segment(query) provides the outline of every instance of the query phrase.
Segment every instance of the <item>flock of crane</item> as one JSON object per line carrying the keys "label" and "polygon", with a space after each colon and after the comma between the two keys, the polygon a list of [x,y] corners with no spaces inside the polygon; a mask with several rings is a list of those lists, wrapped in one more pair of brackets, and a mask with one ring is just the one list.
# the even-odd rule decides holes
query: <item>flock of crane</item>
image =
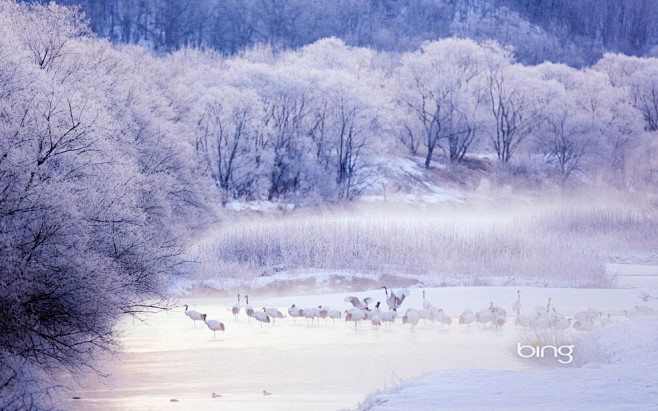
{"label": "flock of crane", "polygon": [[[385,323],[393,324],[398,316],[397,311],[410,293],[408,289],[395,291],[382,287],[385,291],[389,311],[381,310],[379,301],[371,308],[374,298],[368,297],[362,300],[351,295],[343,300],[353,306],[343,311],[323,306],[302,308],[293,304],[288,309],[288,315],[294,319],[304,318],[312,322],[316,319],[343,319],[347,322],[353,322],[356,328],[361,321],[369,321],[375,329]],[[547,306],[536,306],[533,314],[521,314],[521,292],[517,289],[517,299],[512,305],[512,310],[516,316],[515,325],[525,327],[561,330],[572,328],[579,331],[591,331],[597,326],[611,325],[613,321],[609,313],[605,318],[601,312],[592,308],[576,313],[570,317],[563,315],[552,304],[552,299],[548,298]],[[408,308],[402,318],[402,325],[409,324],[414,328],[420,320],[440,323],[442,327],[453,324],[452,317],[444,313],[443,309],[435,306],[427,299],[423,290],[422,308]],[[468,326],[474,322],[486,327],[489,323],[496,328],[502,328],[507,322],[507,313],[505,309],[490,302],[488,307],[475,312],[467,308],[459,317],[458,324]],[[278,309],[273,307],[256,310],[249,305],[249,298],[246,294],[244,310],[247,316],[261,323],[274,323],[276,319],[287,318]],[[206,314],[190,309],[188,305],[184,305],[186,315],[194,321],[203,321],[213,333],[214,339],[216,331],[225,331],[225,325],[217,320],[208,320]],[[626,317],[655,314],[655,310],[647,305],[624,311]],[[230,309],[237,320],[241,310],[240,294],[237,294],[237,301]]]}

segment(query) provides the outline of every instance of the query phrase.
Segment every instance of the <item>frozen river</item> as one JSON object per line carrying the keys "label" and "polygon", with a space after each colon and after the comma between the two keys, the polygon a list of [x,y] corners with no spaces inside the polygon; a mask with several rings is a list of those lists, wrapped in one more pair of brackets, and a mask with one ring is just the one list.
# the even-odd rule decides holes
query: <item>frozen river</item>
{"label": "frozen river", "polygon": [[[413,330],[399,321],[392,326],[374,330],[365,321],[357,331],[353,324],[339,320],[310,324],[305,320],[288,318],[261,326],[256,320],[248,320],[243,309],[237,321],[230,312],[233,299],[182,298],[181,302],[226,324],[226,333],[217,332],[217,341],[202,322],[194,323],[179,309],[149,317],[146,324],[124,324],[123,352],[101,369],[112,375],[102,381],[93,375],[82,381],[83,387],[68,394],[82,398],[66,402],[72,409],[115,410],[189,409],[236,410],[266,409],[271,410],[334,410],[355,407],[367,394],[431,370],[453,368],[475,368],[519,370],[526,366],[514,356],[514,348],[523,331],[513,325],[513,317],[502,330],[457,326],[457,318],[464,308],[483,309],[492,301],[510,311],[517,289],[509,287],[447,287],[426,289],[428,299],[453,317],[453,325],[442,330],[440,325],[422,322]],[[533,313],[535,305],[544,305],[550,296],[558,310],[566,314],[592,307],[616,316],[642,302],[638,299],[639,289],[657,295],[655,284],[647,283],[647,277],[655,279],[653,271],[639,273],[640,288],[633,286],[635,279],[622,280],[619,289],[567,289],[522,287],[522,313]],[[262,298],[255,294],[250,297],[251,307],[276,306],[287,315],[287,308],[292,302],[301,307],[330,306],[343,310],[350,305],[342,300],[348,294],[330,294],[300,297]],[[404,303],[401,310],[422,305],[421,289],[411,289],[412,294]],[[383,289],[351,294],[374,297],[385,305]],[[212,392],[222,396],[212,399]],[[263,396],[263,389],[272,394]]]}
{"label": "frozen river", "polygon": [[[451,328],[442,331],[440,326],[419,324],[413,331],[400,323],[374,331],[367,322],[356,331],[352,323],[341,321],[316,322],[312,326],[302,319],[294,322],[289,318],[262,326],[254,320],[248,321],[243,312],[238,321],[232,319],[227,306],[216,301],[186,299],[195,309],[206,312],[226,323],[226,333],[219,333],[215,342],[212,332],[199,322],[196,327],[181,311],[151,317],[148,325],[127,326],[123,353],[104,370],[113,375],[103,383],[97,383],[93,377],[89,388],[74,394],[84,399],[73,402],[74,408],[99,409],[143,409],[166,408],[197,409],[267,409],[271,410],[318,409],[334,410],[354,406],[368,393],[421,373],[439,368],[479,367],[513,369],[520,367],[508,350],[515,340],[514,328],[508,326],[503,331]],[[221,398],[211,398],[211,392],[222,394]],[[264,396],[262,390],[272,392],[271,396]]]}

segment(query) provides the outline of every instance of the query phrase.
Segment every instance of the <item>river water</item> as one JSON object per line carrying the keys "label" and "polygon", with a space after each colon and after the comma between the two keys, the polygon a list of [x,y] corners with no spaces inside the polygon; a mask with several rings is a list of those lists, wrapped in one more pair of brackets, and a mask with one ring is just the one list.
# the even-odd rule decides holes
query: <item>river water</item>
{"label": "river water", "polygon": [[[247,318],[243,309],[236,321],[230,312],[233,300],[202,298],[181,298],[181,302],[225,323],[226,332],[218,332],[216,337],[202,322],[193,323],[183,312],[183,308],[150,316],[145,324],[128,322],[121,326],[124,333],[122,353],[104,364],[102,370],[111,375],[103,380],[91,374],[79,382],[83,385],[68,393],[65,405],[78,410],[151,410],[168,409],[197,410],[334,410],[355,407],[367,394],[431,370],[451,368],[481,368],[505,370],[521,370],[527,366],[514,355],[515,344],[521,339],[522,331],[513,325],[513,319],[501,330],[476,326],[457,326],[457,318],[465,306],[480,311],[492,300],[510,313],[517,289],[508,287],[446,287],[426,289],[428,299],[453,317],[454,325],[442,329],[441,325],[421,322],[413,329],[398,322],[375,330],[366,321],[358,328],[342,320],[310,323],[306,320],[288,318],[264,325]],[[531,313],[536,305],[545,305],[548,296],[562,313],[570,313],[592,307],[616,316],[642,302],[637,298],[640,290],[657,294],[658,270],[615,267],[621,275],[618,289],[570,289],[522,287],[522,312]],[[256,295],[249,299],[252,307],[277,306],[285,315],[291,302],[303,307],[330,306],[343,310],[350,305],[342,300],[347,294],[261,298]],[[413,289],[402,309],[422,306],[421,289]],[[362,297],[369,295],[384,302],[383,289],[353,294]]]}

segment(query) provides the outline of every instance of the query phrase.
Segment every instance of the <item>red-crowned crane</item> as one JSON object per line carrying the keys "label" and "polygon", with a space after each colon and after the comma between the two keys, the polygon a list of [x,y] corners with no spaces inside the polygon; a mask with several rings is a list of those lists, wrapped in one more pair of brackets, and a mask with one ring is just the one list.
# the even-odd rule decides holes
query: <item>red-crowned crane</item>
{"label": "red-crowned crane", "polygon": [[404,300],[410,293],[408,289],[404,289],[396,291],[392,290],[391,289],[390,296],[387,287],[381,287],[385,289],[387,306],[388,305],[390,310],[396,311],[400,306]]}
{"label": "red-crowned crane", "polygon": [[348,321],[353,321],[355,325],[355,331],[357,326],[358,321],[362,320],[366,318],[366,311],[354,307],[346,311],[345,319],[346,323]]}
{"label": "red-crowned crane", "polygon": [[225,327],[223,323],[217,320],[206,320],[206,314],[202,314],[202,318],[205,323],[208,327],[209,329],[213,331],[213,338],[215,341],[215,335],[216,331],[225,331]]}
{"label": "red-crowned crane", "polygon": [[265,306],[262,310],[263,311],[255,311],[252,316],[258,321],[261,322],[261,329],[262,327],[262,323],[270,323],[270,317],[267,315]]}
{"label": "red-crowned crane", "polygon": [[241,308],[240,303],[240,295],[238,292],[237,297],[237,302],[233,305],[232,310],[232,314],[234,315],[236,320],[238,319],[238,315],[239,313]]}
{"label": "red-crowned crane", "polygon": [[479,311],[475,315],[476,322],[483,324],[486,328],[486,323],[492,321],[494,317],[494,311],[493,302],[490,302],[490,307]]}
{"label": "red-crowned crane", "polygon": [[466,308],[460,316],[459,319],[459,324],[466,324],[468,329],[469,324],[475,321],[475,316],[472,310],[467,308]]}
{"label": "red-crowned crane", "polygon": [[292,306],[288,308],[288,312],[291,317],[293,317],[294,323],[296,319],[296,318],[303,317],[303,309],[298,307],[297,308],[295,304],[292,304]]}
{"label": "red-crowned crane", "polygon": [[268,308],[267,308],[265,312],[271,318],[273,323],[275,322],[275,319],[282,319],[284,318],[282,313],[276,308],[272,307]]}
{"label": "red-crowned crane", "polygon": [[517,318],[519,316],[521,307],[520,294],[520,290],[517,290],[517,300],[513,303],[512,308],[512,309],[516,314]]}
{"label": "red-crowned crane", "polygon": [[428,300],[426,298],[425,291],[424,289],[422,293],[423,297],[423,305],[422,303],[423,308],[427,310],[431,310],[432,306],[432,303]]}
{"label": "red-crowned crane", "polygon": [[413,308],[409,308],[406,312],[402,319],[402,321],[403,325],[408,323],[412,325],[412,328],[416,326],[420,318],[420,314],[419,314],[418,310],[417,310]]}
{"label": "red-crowned crane", "polygon": [[254,309],[249,305],[248,295],[245,295],[246,304],[245,307],[245,311],[249,318],[251,318],[252,317],[254,313]]}
{"label": "red-crowned crane", "polygon": [[194,321],[194,328],[197,320],[202,320],[202,315],[200,312],[193,310],[188,310],[188,308],[189,308],[187,304],[185,304],[185,314]]}
{"label": "red-crowned crane", "polygon": [[349,297],[345,297],[344,301],[352,304],[354,308],[356,308],[362,310],[366,310],[368,306],[368,305],[372,300],[372,298],[368,297],[364,298],[363,301],[359,300],[357,297],[351,296],[347,296]]}

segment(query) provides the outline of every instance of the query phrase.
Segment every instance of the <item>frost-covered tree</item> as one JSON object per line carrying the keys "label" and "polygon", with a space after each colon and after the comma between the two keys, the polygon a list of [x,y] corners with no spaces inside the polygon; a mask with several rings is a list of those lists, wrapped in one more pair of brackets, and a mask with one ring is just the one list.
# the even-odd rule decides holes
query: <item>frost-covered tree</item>
{"label": "frost-covered tree", "polygon": [[265,177],[270,167],[270,149],[266,134],[263,128],[263,109],[259,96],[250,91],[243,91],[229,87],[225,87],[209,95],[200,124],[201,132],[201,148],[205,153],[212,177],[222,192],[222,203],[226,205],[227,199],[251,195],[266,195]]}
{"label": "frost-covered tree", "polygon": [[365,152],[367,147],[370,128],[375,127],[368,115],[364,113],[366,109],[344,94],[348,90],[338,90],[329,97],[330,106],[331,135],[334,147],[333,154],[336,164],[336,182],[340,188],[339,197],[348,199],[352,199],[364,189],[363,185],[368,183],[362,174]]}
{"label": "frost-covered tree", "polygon": [[256,64],[245,61],[239,62],[241,74],[241,83],[258,93],[262,101],[262,124],[268,135],[272,160],[269,172],[269,187],[266,192],[269,200],[307,194],[308,187],[306,183],[307,176],[314,172],[315,164],[310,153],[311,147],[309,136],[311,97],[311,88],[301,66],[293,66],[279,60],[270,65]]}
{"label": "frost-covered tree", "polygon": [[[108,43],[85,36],[76,13],[56,6],[28,6],[12,2],[0,2],[0,213],[0,409],[49,408],[48,395],[63,370],[76,375],[87,368],[93,369],[97,352],[116,348],[115,324],[123,315],[137,315],[166,307],[165,278],[177,272],[180,252],[173,215],[190,208],[187,201],[194,200],[194,185],[180,156],[183,151],[170,131],[176,121],[160,111],[164,106],[134,98],[158,93],[156,88],[146,86],[134,68],[136,62],[110,48]],[[52,44],[43,36],[59,39],[59,33],[68,33],[61,48],[39,48],[33,44]]]}
{"label": "frost-covered tree", "polygon": [[346,46],[342,41],[333,38],[320,41],[301,50],[300,57],[314,72],[312,76],[317,87],[313,96],[313,116],[311,136],[318,150],[325,151],[317,158],[322,162],[324,156],[334,168],[338,197],[344,199],[352,199],[363,191],[373,180],[371,158],[379,144],[374,136],[378,136],[383,140],[381,114],[387,98],[385,88],[386,79],[376,52],[372,50]]}
{"label": "frost-covered tree", "polygon": [[653,131],[658,130],[658,58],[639,58],[635,57],[611,54],[606,54],[596,65],[596,70],[604,72],[608,77],[611,84],[615,87],[625,89],[630,96],[631,101],[634,107],[641,113],[644,118],[646,130]]}
{"label": "frost-covered tree", "polygon": [[652,58],[649,65],[643,70],[636,72],[629,80],[629,84],[633,105],[643,115],[647,131],[658,131],[658,59]]}
{"label": "frost-covered tree", "polygon": [[536,68],[544,80],[537,94],[544,97],[539,105],[543,122],[535,134],[549,160],[559,165],[560,175],[566,179],[572,172],[583,165],[583,160],[588,160],[589,171],[593,173],[602,173],[624,184],[629,171],[629,158],[636,158],[638,149],[643,150],[646,145],[645,136],[639,111],[634,108],[626,89],[611,86],[608,75],[592,70],[578,70],[562,65],[546,63]]}
{"label": "frost-covered tree", "polygon": [[405,55],[396,76],[398,88],[397,104],[406,110],[400,135],[414,153],[421,139],[426,150],[425,167],[430,167],[434,151],[438,148],[443,150],[450,162],[457,163],[462,160],[482,129],[482,110],[485,100],[483,76],[487,54],[494,54],[488,49],[482,48],[472,41],[451,39],[437,42],[425,43],[419,51]]}
{"label": "frost-covered tree", "polygon": [[508,163],[517,149],[532,133],[539,120],[539,114],[534,103],[534,89],[537,85],[533,72],[519,65],[512,65],[508,59],[495,56],[487,62],[487,72],[488,82],[487,89],[491,126],[490,139],[494,150],[500,162],[504,164]]}
{"label": "frost-covered tree", "polygon": [[556,90],[548,99],[542,107],[542,123],[536,130],[536,138],[548,164],[555,164],[557,170],[562,181],[566,181],[579,167],[593,142],[592,133],[595,126],[591,118],[578,111],[576,106],[570,102],[568,97]]}

